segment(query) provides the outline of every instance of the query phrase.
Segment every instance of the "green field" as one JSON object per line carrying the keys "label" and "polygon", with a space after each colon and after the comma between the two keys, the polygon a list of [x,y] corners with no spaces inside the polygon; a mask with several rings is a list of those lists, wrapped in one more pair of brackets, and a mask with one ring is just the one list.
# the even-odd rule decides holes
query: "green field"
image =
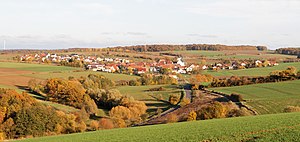
{"label": "green field", "polygon": [[85,142],[95,141],[108,142],[127,141],[134,142],[157,141],[155,142],[164,141],[189,141],[193,142],[208,141],[224,141],[228,142],[234,141],[238,142],[243,141],[270,141],[274,142],[287,141],[300,141],[300,113],[284,113],[280,114],[264,115],[256,116],[220,119],[206,120],[201,121],[187,122],[168,124],[148,126],[129,128],[106,130],[102,130],[94,132],[89,132],[77,134],[72,134],[37,138],[20,140],[24,142],[33,142],[37,141],[50,142],[58,141],[63,142],[72,142],[76,141]]}
{"label": "green field", "polygon": [[41,72],[58,71],[64,71],[77,70],[80,68],[77,68],[62,66],[47,65],[41,64],[34,64],[22,63],[6,62],[0,62],[0,68],[7,68],[21,70],[37,72]]}
{"label": "green field", "polygon": [[[145,103],[148,107],[148,112],[155,112],[158,108],[165,109],[169,107],[171,105],[168,103],[169,95],[172,94],[176,94],[180,95],[180,89],[176,88],[176,85],[150,85],[146,86],[121,86],[116,88],[124,95],[131,96],[137,100],[144,101]],[[149,90],[151,88],[159,88],[157,87],[162,87],[166,89],[167,90],[161,91],[146,91]],[[164,101],[162,101],[155,99],[160,95],[161,95]]]}
{"label": "green field", "polygon": [[282,63],[277,66],[272,67],[268,67],[254,68],[249,69],[231,70],[223,70],[215,71],[207,70],[203,71],[203,74],[210,74],[214,76],[265,76],[269,75],[269,73],[275,70],[284,70],[289,66],[293,66],[300,70],[300,62],[297,62],[293,63]]}
{"label": "green field", "polygon": [[222,92],[229,94],[233,93],[237,93],[242,95],[245,100],[246,98],[246,104],[247,104],[255,109],[259,114],[263,114],[278,113],[283,112],[283,109],[288,106],[300,106],[300,80],[295,80],[297,81],[291,81],[275,83],[269,83],[261,84],[249,85],[241,86],[229,87],[213,88],[210,90],[214,90]]}
{"label": "green field", "polygon": [[130,80],[134,79],[139,78],[138,76],[130,75],[121,74],[113,73],[100,72],[88,71],[79,71],[81,72],[73,71],[65,71],[61,72],[51,72],[43,73],[27,74],[23,76],[26,76],[40,79],[57,78],[61,78],[68,79],[68,77],[72,76],[76,78],[82,77],[80,76],[86,77],[90,74],[98,74],[103,75],[108,78],[114,81],[125,80]]}
{"label": "green field", "polygon": [[[150,95],[154,95],[161,94],[164,99],[168,99],[170,93],[175,93],[173,94],[179,93],[180,89],[178,89],[177,90],[176,85],[150,85],[146,86],[121,86],[116,88],[123,94],[126,95],[131,96],[138,100],[153,99]],[[157,87],[162,87],[166,89],[165,91],[146,91],[152,88],[159,88]]]}

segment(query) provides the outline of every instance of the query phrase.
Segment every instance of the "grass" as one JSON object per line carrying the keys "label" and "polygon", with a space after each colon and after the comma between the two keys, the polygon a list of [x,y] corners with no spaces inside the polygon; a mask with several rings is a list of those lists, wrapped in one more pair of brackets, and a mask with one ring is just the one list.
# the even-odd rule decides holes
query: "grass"
{"label": "grass", "polygon": [[[179,89],[178,88],[177,90],[176,85],[150,85],[146,86],[121,86],[117,88],[122,94],[126,95],[131,96],[138,100],[153,99],[150,95],[155,95],[160,94],[162,95],[164,99],[166,99],[170,96],[167,96],[171,93],[179,93],[177,92],[181,90]],[[165,91],[146,91],[152,88],[159,88],[157,87],[162,87],[166,89]]]}
{"label": "grass", "polygon": [[199,121],[168,124],[128,128],[107,130],[103,130],[92,132],[44,137],[20,140],[22,142],[37,142],[35,141],[52,142],[56,141],[65,142],[71,142],[78,141],[82,142],[95,141],[109,142],[126,141],[137,142],[144,141],[189,141],[193,142],[206,141],[222,141],[226,142],[237,141],[270,141],[274,142],[285,141],[300,141],[300,113],[284,113],[282,114],[262,115],[258,116],[242,117],[222,119],[218,119]]}
{"label": "grass", "polygon": [[43,64],[36,64],[22,63],[6,62],[0,62],[0,68],[9,68],[13,69],[29,71],[37,72],[41,72],[58,71],[64,71],[77,70],[78,68],[62,66],[47,65]]}
{"label": "grass", "polygon": [[247,104],[255,109],[259,114],[263,114],[278,113],[283,112],[283,109],[288,106],[300,106],[300,80],[295,80],[297,81],[291,81],[275,83],[270,83],[260,84],[230,87],[213,88],[210,90],[214,90],[223,92],[228,94],[235,93],[241,94],[246,101],[247,99],[246,104]]}
{"label": "grass", "polygon": [[269,73],[275,70],[284,70],[289,66],[293,66],[300,70],[300,62],[297,62],[293,63],[282,63],[277,66],[271,67],[253,68],[249,69],[233,70],[220,70],[216,72],[216,71],[207,70],[203,71],[203,74],[210,74],[214,76],[265,76],[269,75]]}
{"label": "grass", "polygon": [[43,73],[27,74],[23,76],[26,76],[40,79],[57,78],[61,78],[68,79],[68,77],[72,76],[76,78],[82,77],[80,76],[86,77],[90,74],[98,74],[103,75],[108,78],[114,81],[123,80],[130,80],[135,79],[140,77],[137,76],[129,75],[113,73],[98,72],[90,71],[83,71],[79,72],[69,71],[65,71],[61,72],[51,72]]}

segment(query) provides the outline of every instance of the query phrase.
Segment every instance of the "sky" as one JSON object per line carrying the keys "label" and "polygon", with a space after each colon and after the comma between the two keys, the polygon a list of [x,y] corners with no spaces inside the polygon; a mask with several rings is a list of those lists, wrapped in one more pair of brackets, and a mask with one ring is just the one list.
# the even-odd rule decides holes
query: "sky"
{"label": "sky", "polygon": [[[300,31],[300,0],[0,0],[0,43],[6,40],[6,49],[58,49],[80,47],[106,47],[147,44],[204,44],[249,45],[264,45],[271,49],[283,47],[300,47],[299,35]],[[4,44],[0,44],[1,50]]]}

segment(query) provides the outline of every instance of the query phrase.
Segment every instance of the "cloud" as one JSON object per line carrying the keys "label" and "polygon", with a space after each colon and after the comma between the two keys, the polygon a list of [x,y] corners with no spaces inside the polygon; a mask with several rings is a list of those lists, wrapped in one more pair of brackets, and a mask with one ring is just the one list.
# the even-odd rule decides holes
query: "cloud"
{"label": "cloud", "polygon": [[139,32],[128,32],[125,34],[129,35],[138,36],[143,36],[147,35],[147,33]]}
{"label": "cloud", "polygon": [[108,35],[115,36],[121,36],[119,35],[126,36],[146,36],[149,34],[142,32],[104,32],[100,34],[105,35],[110,36]]}
{"label": "cloud", "polygon": [[68,35],[62,34],[57,34],[59,35],[49,36],[30,35],[26,35],[10,36],[4,35],[0,36],[0,41],[5,40],[6,40],[6,48],[9,49],[61,49],[65,48],[82,47],[103,47],[106,43],[100,40],[91,40],[87,41],[87,40],[76,39]]}
{"label": "cloud", "polygon": [[88,3],[84,2],[85,3],[76,3],[75,2],[74,7],[80,10],[81,11],[89,13],[91,12],[94,13],[98,13],[104,15],[110,15],[115,13],[115,9],[112,6],[105,4],[97,2],[92,3]]}
{"label": "cloud", "polygon": [[279,16],[283,17],[291,14],[294,15],[300,15],[297,12],[300,5],[300,1],[294,0],[285,0],[287,1],[279,0],[225,0],[227,1],[219,0],[215,0],[213,1],[200,3],[196,3],[191,6],[190,5],[185,8],[185,11],[189,13],[202,15],[213,16],[232,17],[241,18],[245,18],[254,16],[259,17],[270,17]]}
{"label": "cloud", "polygon": [[218,38],[218,36],[216,35],[208,35],[194,34],[187,34],[187,36],[196,37],[209,38]]}

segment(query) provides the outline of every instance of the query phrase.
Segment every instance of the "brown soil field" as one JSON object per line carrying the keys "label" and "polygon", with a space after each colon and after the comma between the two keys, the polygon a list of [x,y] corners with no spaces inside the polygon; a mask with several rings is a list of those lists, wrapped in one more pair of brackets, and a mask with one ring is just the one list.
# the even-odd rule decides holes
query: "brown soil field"
{"label": "brown soil field", "polygon": [[0,68],[0,84],[4,85],[13,86],[26,86],[29,80],[33,78],[22,76],[24,74],[31,74],[34,72],[30,71],[23,71],[14,69],[4,68]]}

